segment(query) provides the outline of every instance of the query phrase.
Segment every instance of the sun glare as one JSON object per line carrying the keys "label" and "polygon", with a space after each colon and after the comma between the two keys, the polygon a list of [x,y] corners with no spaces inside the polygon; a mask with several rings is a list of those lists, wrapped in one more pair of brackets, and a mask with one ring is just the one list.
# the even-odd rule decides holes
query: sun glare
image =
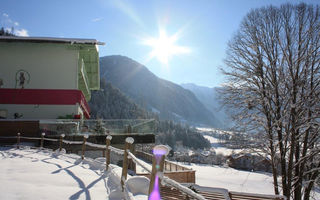
{"label": "sun glare", "polygon": [[158,59],[161,63],[166,64],[168,64],[170,57],[174,55],[181,54],[185,54],[190,53],[190,48],[182,46],[177,46],[179,45],[175,44],[178,39],[178,34],[175,34],[169,37],[167,35],[165,31],[166,30],[160,30],[158,38],[150,38],[144,41],[144,44],[148,46],[152,47],[152,51],[150,52],[149,57],[150,60],[154,58]]}

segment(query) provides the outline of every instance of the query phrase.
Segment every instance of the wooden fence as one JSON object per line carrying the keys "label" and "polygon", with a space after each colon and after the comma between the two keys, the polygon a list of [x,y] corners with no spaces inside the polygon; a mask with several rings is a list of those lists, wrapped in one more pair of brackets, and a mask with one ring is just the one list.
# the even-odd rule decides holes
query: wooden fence
{"label": "wooden fence", "polygon": [[[168,160],[165,160],[164,167],[164,171],[170,171],[168,172],[179,171],[189,171],[193,169],[188,168],[173,162]],[[152,154],[141,151],[136,150],[135,153],[135,155],[139,158],[144,160],[150,163],[152,162],[153,156]]]}
{"label": "wooden fence", "polygon": [[[16,136],[18,132],[22,132],[23,130],[23,135],[27,137],[37,137],[40,135],[38,131],[39,129],[39,121],[29,120],[18,120],[20,121],[12,120],[6,120],[4,121],[0,120],[0,136]],[[7,138],[7,140],[3,140],[0,142],[8,144],[13,144],[16,142],[15,138]]]}

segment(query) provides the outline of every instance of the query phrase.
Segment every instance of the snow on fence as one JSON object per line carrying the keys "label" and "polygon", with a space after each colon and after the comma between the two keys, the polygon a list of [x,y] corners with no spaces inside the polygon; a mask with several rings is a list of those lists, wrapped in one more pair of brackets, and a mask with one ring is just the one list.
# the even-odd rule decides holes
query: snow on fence
{"label": "snow on fence", "polygon": [[82,145],[82,154],[81,158],[84,159],[85,147],[88,146],[106,150],[106,171],[110,163],[110,153],[111,151],[118,154],[123,155],[123,161],[122,174],[120,180],[123,192],[125,188],[125,182],[127,178],[128,164],[129,164],[128,159],[130,159],[136,164],[140,166],[148,172],[150,173],[149,196],[148,200],[152,192],[156,186],[155,181],[157,179],[161,181],[161,189],[158,185],[158,190],[163,194],[165,199],[178,199],[176,198],[203,200],[207,199],[246,200],[250,199],[261,200],[286,200],[285,196],[277,195],[265,195],[234,192],[229,192],[225,189],[210,188],[210,191],[203,190],[202,187],[195,188],[195,186],[189,188],[187,185],[183,185],[175,181],[164,175],[164,170],[171,170],[174,168],[178,171],[188,171],[192,170],[176,164],[172,162],[165,160],[166,155],[162,155],[160,161],[156,159],[156,155],[153,155],[143,152],[148,158],[152,157],[152,170],[133,154],[130,150],[134,141],[134,139],[130,137],[126,138],[125,143],[125,149],[123,150],[110,146],[112,137],[110,135],[106,137],[106,145],[103,145],[87,142],[89,136],[84,134],[83,141],[71,141],[63,139],[65,135],[61,134],[59,139],[45,138],[45,133],[41,133],[41,138],[37,137],[23,137],[19,132],[16,136],[0,136],[0,139],[17,139],[17,148],[19,148],[21,139],[30,140],[40,140],[40,148],[43,148],[43,142],[46,141],[59,142],[59,151],[62,151],[62,143],[73,145]]}

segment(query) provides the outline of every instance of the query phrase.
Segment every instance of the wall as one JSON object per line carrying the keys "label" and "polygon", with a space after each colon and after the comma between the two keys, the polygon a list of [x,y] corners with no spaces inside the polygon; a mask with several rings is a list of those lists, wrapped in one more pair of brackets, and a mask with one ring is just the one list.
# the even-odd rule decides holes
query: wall
{"label": "wall", "polygon": [[8,111],[7,118],[8,119],[14,119],[14,113],[19,113],[24,115],[20,118],[23,119],[55,119],[60,116],[63,116],[72,114],[76,114],[80,113],[80,109],[81,110],[79,105],[22,105],[4,104],[0,104],[0,110],[4,109]]}
{"label": "wall", "polygon": [[[30,75],[30,82],[25,84],[25,88],[40,89],[78,89],[78,73],[77,69],[78,61],[78,51],[74,50],[70,50],[66,48],[67,46],[63,44],[26,43],[1,43],[0,48],[0,78],[3,82],[2,88],[20,88],[15,79],[17,71],[22,69],[27,71]],[[29,77],[25,77],[27,81]]]}
{"label": "wall", "polygon": [[[0,132],[0,136],[10,137],[11,136],[17,136],[17,133],[19,133],[24,137],[38,137],[40,136],[39,129],[39,121],[1,121],[0,119],[0,128],[1,126]],[[0,138],[0,143],[14,144],[17,143],[17,139],[13,138],[2,138],[1,140]],[[20,141],[22,142],[26,142],[30,143],[31,142],[37,143],[40,141],[36,140],[31,140],[33,141],[22,139],[21,137]]]}
{"label": "wall", "polygon": [[[22,42],[18,43],[16,42],[8,43],[0,42],[0,77],[3,83],[2,88],[20,88],[19,83],[16,79],[19,79],[19,72],[17,76],[18,70],[26,70],[24,89],[78,89],[78,60],[79,54],[78,50],[73,50],[65,44],[33,43]],[[12,119],[15,112],[16,113],[22,113],[23,115],[22,119],[54,119],[60,116],[83,113],[78,105],[28,105],[0,104],[0,110],[3,109],[8,111],[7,118]]]}

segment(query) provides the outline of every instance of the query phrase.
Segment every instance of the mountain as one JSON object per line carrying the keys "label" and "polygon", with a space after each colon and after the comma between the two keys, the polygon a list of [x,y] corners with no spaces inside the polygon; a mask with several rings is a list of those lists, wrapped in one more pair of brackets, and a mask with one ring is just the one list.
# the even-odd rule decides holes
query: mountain
{"label": "mountain", "polygon": [[120,90],[114,87],[109,83],[102,79],[100,84],[101,90],[92,92],[91,100],[88,102],[91,109],[91,114],[92,118],[97,118],[97,117],[105,119],[144,119],[148,118],[148,113],[132,101],[126,96],[122,94]]}
{"label": "mountain", "polygon": [[151,72],[143,65],[127,57],[121,56],[107,56],[100,58],[100,69],[101,77],[104,78],[114,86],[118,88],[126,95],[132,99],[136,103],[147,110],[158,114],[161,119],[167,119],[182,122],[187,122],[198,125],[202,124],[217,127],[219,127],[219,123],[214,116],[196,97],[191,91],[185,89],[178,85],[166,80],[159,78]]}
{"label": "mountain", "polygon": [[201,86],[191,83],[187,83],[185,84],[181,84],[182,87],[189,90],[194,93],[196,97],[200,100],[203,105],[216,116],[219,116],[218,122],[219,121],[221,125],[221,128],[231,128],[234,124],[231,118],[225,108],[223,108],[222,104],[219,98],[218,88],[212,88]]}

